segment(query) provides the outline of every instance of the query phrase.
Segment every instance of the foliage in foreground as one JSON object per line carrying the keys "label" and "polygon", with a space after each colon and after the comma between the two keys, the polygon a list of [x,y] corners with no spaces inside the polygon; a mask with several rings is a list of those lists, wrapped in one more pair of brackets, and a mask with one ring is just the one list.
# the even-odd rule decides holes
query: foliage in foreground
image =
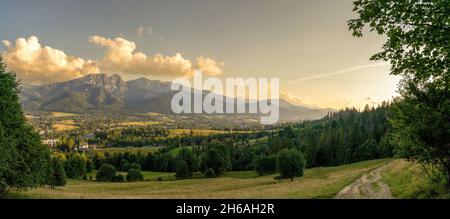
{"label": "foliage in foreground", "polygon": [[47,184],[49,180],[49,175],[48,170],[50,166],[50,152],[48,148],[41,143],[40,137],[26,122],[18,96],[20,90],[18,82],[14,73],[7,70],[5,64],[0,54],[0,197],[5,196],[10,190],[21,190]]}
{"label": "foliage in foreground", "polygon": [[406,158],[417,161],[425,165],[432,165],[439,169],[445,177],[449,187],[450,185],[450,76],[449,70],[450,64],[450,0],[435,0],[413,1],[406,0],[390,1],[380,1],[358,0],[354,2],[354,10],[358,13],[359,17],[348,22],[354,36],[361,37],[366,26],[380,34],[386,35],[387,39],[382,51],[372,56],[372,60],[388,61],[391,65],[391,74],[402,76],[402,81],[399,87],[401,97],[396,99],[391,120],[394,136],[400,146],[398,151]]}

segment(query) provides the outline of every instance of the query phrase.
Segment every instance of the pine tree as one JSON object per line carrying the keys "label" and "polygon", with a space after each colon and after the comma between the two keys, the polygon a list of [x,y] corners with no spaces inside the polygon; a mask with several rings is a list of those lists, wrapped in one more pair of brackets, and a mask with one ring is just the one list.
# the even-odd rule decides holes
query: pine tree
{"label": "pine tree", "polygon": [[41,143],[40,137],[26,122],[19,99],[20,88],[14,72],[8,71],[2,57],[0,55],[0,149],[0,196],[5,196],[9,190],[19,190],[27,188],[34,187],[45,184],[48,179],[48,172],[50,160],[50,150]]}

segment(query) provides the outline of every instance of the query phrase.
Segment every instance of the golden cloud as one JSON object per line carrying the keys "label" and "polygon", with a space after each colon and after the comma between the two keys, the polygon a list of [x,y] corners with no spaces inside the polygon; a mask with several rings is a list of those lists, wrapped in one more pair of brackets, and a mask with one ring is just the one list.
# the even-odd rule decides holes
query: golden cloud
{"label": "golden cloud", "polygon": [[14,44],[6,40],[2,41],[3,45],[8,49],[2,53],[9,69],[14,70],[19,78],[26,82],[31,83],[51,82],[69,80],[82,76],[88,73],[96,73],[100,71],[92,60],[85,60],[78,57],[66,55],[63,51],[46,46],[42,47],[39,42],[37,37],[31,35],[28,39],[22,38],[18,38]]}
{"label": "golden cloud", "polygon": [[89,37],[89,42],[93,44],[106,49],[104,56],[98,60],[85,60],[79,57],[66,55],[63,51],[46,46],[42,47],[39,42],[37,37],[32,36],[27,39],[23,38],[18,38],[14,44],[6,40],[2,41],[3,45],[8,49],[2,52],[9,69],[16,71],[19,78],[28,83],[35,83],[63,81],[80,77],[90,73],[117,73],[134,74],[150,76],[181,77],[179,76],[191,77],[196,69],[201,69],[206,75],[217,75],[223,73],[221,68],[224,64],[209,58],[200,57],[196,59],[196,63],[192,64],[190,60],[183,58],[181,54],[177,53],[172,56],[165,56],[161,54],[147,55],[141,52],[135,52],[137,46],[134,42],[119,37],[111,39],[100,36],[93,36]]}

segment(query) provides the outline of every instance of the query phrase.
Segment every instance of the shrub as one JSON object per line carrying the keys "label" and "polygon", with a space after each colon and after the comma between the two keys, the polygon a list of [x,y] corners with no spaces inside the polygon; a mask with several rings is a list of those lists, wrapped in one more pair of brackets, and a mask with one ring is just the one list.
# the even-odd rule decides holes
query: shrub
{"label": "shrub", "polygon": [[104,164],[100,167],[99,171],[96,174],[96,179],[99,181],[113,181],[113,180],[116,176],[116,171],[115,167],[109,164]]}
{"label": "shrub", "polygon": [[212,178],[216,177],[216,175],[214,169],[210,168],[208,168],[205,172],[205,177],[208,178]]}
{"label": "shrub", "polygon": [[129,169],[129,170],[126,176],[127,181],[133,182],[136,181],[143,181],[144,179],[143,175],[142,174],[139,170],[135,169]]}
{"label": "shrub", "polygon": [[113,179],[114,182],[123,182],[125,178],[123,174],[117,174]]}
{"label": "shrub", "polygon": [[88,172],[92,172],[95,168],[93,161],[91,159],[87,159],[86,162],[86,171]]}
{"label": "shrub", "polygon": [[140,164],[136,163],[132,163],[130,169],[133,169],[142,170],[142,168]]}
{"label": "shrub", "polygon": [[127,160],[123,159],[122,159],[120,163],[120,170],[123,171],[128,171],[130,168],[130,164]]}

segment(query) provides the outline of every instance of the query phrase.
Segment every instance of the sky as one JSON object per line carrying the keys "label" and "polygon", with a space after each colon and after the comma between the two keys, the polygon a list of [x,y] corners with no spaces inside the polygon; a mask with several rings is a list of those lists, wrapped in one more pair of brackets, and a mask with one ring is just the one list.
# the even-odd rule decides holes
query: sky
{"label": "sky", "polygon": [[37,84],[68,80],[92,73],[118,73],[126,79],[145,77],[152,79],[170,80],[176,77],[191,77],[195,69],[200,69],[207,75],[221,78],[240,77],[276,77],[280,79],[281,96],[294,103],[320,107],[339,108],[378,103],[396,96],[396,88],[399,78],[389,75],[389,64],[378,61],[370,61],[369,57],[380,50],[385,38],[369,32],[362,38],[355,38],[348,29],[347,21],[355,16],[351,0],[164,0],[159,1],[139,0],[81,0],[77,1],[63,0],[0,0],[0,48],[9,68],[15,71],[23,82]]}

